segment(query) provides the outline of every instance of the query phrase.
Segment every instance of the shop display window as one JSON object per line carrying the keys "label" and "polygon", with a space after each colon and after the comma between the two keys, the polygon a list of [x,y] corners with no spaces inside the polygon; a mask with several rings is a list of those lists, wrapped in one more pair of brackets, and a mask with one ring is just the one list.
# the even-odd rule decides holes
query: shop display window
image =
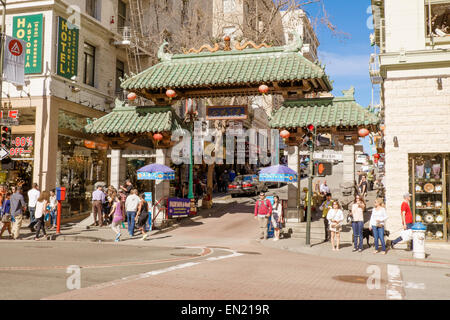
{"label": "shop display window", "polygon": [[427,240],[431,240],[442,241],[447,240],[448,226],[448,209],[450,205],[447,203],[448,199],[448,177],[449,179],[448,166],[449,162],[448,155],[442,154],[418,154],[409,156],[411,184],[412,204],[415,222],[420,222],[427,226],[426,237]]}

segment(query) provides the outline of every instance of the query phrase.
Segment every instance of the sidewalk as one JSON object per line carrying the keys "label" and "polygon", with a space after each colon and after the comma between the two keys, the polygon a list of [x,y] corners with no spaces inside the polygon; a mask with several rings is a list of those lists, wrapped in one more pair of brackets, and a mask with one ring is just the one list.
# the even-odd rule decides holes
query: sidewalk
{"label": "sidewalk", "polygon": [[377,264],[377,263],[403,265],[446,268],[450,268],[450,244],[446,243],[430,243],[426,244],[425,251],[427,256],[425,260],[415,259],[412,251],[405,251],[406,244],[399,243],[394,249],[387,248],[388,250],[386,256],[380,253],[374,254],[373,238],[371,238],[371,247],[367,249],[367,243],[364,244],[364,250],[361,252],[352,252],[353,246],[351,242],[345,241],[341,242],[340,247],[340,251],[332,251],[331,242],[323,242],[311,241],[311,246],[305,244],[305,239],[286,238],[275,242],[271,239],[261,241],[261,244],[268,247],[300,253],[318,256],[349,260],[354,260]]}

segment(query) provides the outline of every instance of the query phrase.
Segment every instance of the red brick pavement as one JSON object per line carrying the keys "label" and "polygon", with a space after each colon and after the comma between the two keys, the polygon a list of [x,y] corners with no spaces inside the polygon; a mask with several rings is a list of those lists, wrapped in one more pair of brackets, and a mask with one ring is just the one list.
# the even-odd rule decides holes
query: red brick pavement
{"label": "red brick pavement", "polygon": [[336,276],[368,277],[366,270],[369,264],[359,261],[351,261],[301,254],[265,247],[253,240],[257,233],[257,223],[249,213],[238,213],[238,208],[243,212],[249,212],[248,208],[242,206],[235,208],[235,213],[215,218],[201,219],[202,224],[184,227],[172,231],[167,239],[155,241],[155,245],[198,244],[229,247],[235,250],[246,251],[255,253],[214,261],[202,260],[199,264],[185,268],[124,282],[118,281],[107,286],[84,288],[50,297],[47,299],[159,299],[178,300],[182,299],[197,300],[210,299],[215,300],[246,299],[250,300],[293,299],[386,299],[386,267],[381,266],[383,282],[380,289],[369,290],[363,278],[359,278],[361,283],[352,283],[332,279]]}

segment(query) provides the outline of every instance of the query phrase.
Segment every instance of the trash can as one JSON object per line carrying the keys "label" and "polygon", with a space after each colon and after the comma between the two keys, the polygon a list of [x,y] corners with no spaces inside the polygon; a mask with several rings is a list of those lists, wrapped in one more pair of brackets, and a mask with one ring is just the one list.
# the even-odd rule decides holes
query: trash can
{"label": "trash can", "polygon": [[414,224],[412,228],[411,228],[413,232],[413,257],[419,259],[425,259],[425,238],[426,226],[419,222]]}

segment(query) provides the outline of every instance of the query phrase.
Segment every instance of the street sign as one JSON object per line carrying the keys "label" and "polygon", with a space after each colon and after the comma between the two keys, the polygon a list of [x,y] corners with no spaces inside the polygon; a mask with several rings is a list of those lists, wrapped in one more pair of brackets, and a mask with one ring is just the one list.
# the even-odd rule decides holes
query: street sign
{"label": "street sign", "polygon": [[6,158],[9,154],[9,153],[6,149],[2,148],[0,148],[0,160],[2,160]]}

